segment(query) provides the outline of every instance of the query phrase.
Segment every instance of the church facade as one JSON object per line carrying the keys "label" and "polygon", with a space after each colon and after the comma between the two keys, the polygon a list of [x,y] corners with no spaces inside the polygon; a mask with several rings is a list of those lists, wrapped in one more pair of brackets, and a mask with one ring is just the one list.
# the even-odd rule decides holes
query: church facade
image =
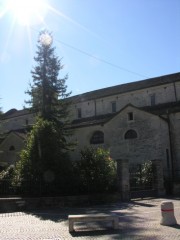
{"label": "church facade", "polygon": [[109,149],[113,159],[128,159],[130,163],[141,163],[150,160],[160,159],[163,164],[164,173],[169,175],[180,175],[180,73],[177,73],[141,81],[120,85],[95,91],[72,97],[71,100],[71,110],[73,118],[72,121],[72,127],[74,130],[74,140],[78,143],[77,148],[72,155],[74,159],[79,159],[79,152],[83,147],[90,146],[100,146]]}
{"label": "church facade", "polygon": [[[173,178],[180,178],[180,72],[168,75],[162,76],[140,81],[114,86],[70,97],[68,100],[72,102],[70,108],[71,127],[73,131],[73,135],[72,140],[78,143],[71,155],[72,160],[78,160],[80,156],[80,150],[86,147],[101,147],[109,149],[112,158],[116,160],[123,159],[127,159],[130,164],[138,163],[142,163],[147,161],[160,160],[162,164],[164,176],[169,176]],[[0,167],[18,160],[19,151],[22,147],[26,134],[27,126],[33,124],[35,117],[26,110],[19,110],[13,109],[4,114],[1,124],[0,132],[4,134],[0,141]]]}

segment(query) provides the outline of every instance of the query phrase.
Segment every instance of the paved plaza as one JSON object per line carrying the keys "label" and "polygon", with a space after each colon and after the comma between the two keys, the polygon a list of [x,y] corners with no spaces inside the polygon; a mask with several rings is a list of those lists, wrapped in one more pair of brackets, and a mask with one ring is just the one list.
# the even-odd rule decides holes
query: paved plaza
{"label": "paved plaza", "polygon": [[[28,212],[0,213],[0,240],[48,240],[52,239],[56,240],[85,239],[94,239],[110,240],[108,239],[116,240],[120,239],[127,240],[131,239],[140,240],[158,240],[162,239],[169,240],[180,240],[180,199],[168,199],[174,203],[175,215],[178,224],[172,227],[160,225],[161,214],[160,205],[162,201],[167,199],[145,199],[147,200],[139,200],[126,203],[121,203],[91,207],[55,209],[43,210]],[[103,222],[99,223],[79,223],[75,224],[75,232],[71,235],[68,230],[68,214],[84,214],[89,214],[102,213],[113,213],[119,216],[119,230],[113,230],[110,223]]]}

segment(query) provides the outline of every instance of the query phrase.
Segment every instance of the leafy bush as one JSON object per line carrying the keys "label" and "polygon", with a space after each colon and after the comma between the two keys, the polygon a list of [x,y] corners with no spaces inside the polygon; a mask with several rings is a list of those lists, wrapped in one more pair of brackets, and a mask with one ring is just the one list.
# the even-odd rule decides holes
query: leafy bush
{"label": "leafy bush", "polygon": [[141,169],[142,173],[142,177],[141,180],[143,185],[151,185],[153,182],[153,176],[154,178],[153,174],[154,170],[153,172],[153,166],[152,161],[148,161],[144,163],[143,163],[141,167],[142,167]]}
{"label": "leafy bush", "polygon": [[14,167],[15,166],[11,165],[4,170],[0,172],[0,193],[1,195],[5,194],[6,195],[10,195],[15,194],[16,190],[16,189],[15,185],[13,181],[14,175]]}
{"label": "leafy bush", "polygon": [[101,148],[95,149],[91,148],[87,148],[81,151],[81,160],[75,163],[76,179],[76,186],[78,189],[80,193],[102,193],[109,192],[115,190],[116,182],[116,170],[115,163],[111,157],[110,159],[110,155],[109,151]]}
{"label": "leafy bush", "polygon": [[8,168],[0,172],[0,180],[12,180],[12,179],[14,175],[14,165],[9,165],[11,166],[7,167]]}
{"label": "leafy bush", "polygon": [[[26,147],[22,150],[21,155],[20,161],[16,164],[15,175],[15,180],[21,184],[21,185],[25,184],[24,188],[29,188],[29,193],[38,193],[40,190],[42,194],[46,187],[49,194],[60,194],[67,193],[68,191],[70,172],[71,174],[71,162],[65,149],[66,141],[61,134],[61,129],[56,126],[56,123],[45,120],[39,118],[33,128],[28,137]],[[30,189],[33,182],[33,186],[30,192]]]}
{"label": "leafy bush", "polygon": [[152,161],[147,161],[141,164],[132,164],[130,167],[130,184],[131,188],[149,188],[153,186],[154,180],[154,170],[153,166]]}

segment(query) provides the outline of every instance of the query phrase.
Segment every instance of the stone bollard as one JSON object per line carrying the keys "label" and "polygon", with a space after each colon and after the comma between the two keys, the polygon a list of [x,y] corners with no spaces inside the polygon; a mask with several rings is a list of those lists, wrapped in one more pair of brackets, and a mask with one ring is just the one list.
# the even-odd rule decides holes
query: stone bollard
{"label": "stone bollard", "polygon": [[172,202],[168,201],[163,201],[161,204],[161,216],[162,216],[160,224],[163,225],[169,226],[174,225],[178,224],[177,223],[177,222],[174,215],[174,207]]}

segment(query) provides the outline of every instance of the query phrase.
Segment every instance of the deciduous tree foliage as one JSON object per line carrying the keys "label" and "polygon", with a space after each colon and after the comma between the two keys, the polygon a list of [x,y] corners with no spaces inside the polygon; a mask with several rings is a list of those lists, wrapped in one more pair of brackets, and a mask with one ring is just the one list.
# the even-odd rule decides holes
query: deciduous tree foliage
{"label": "deciduous tree foliage", "polygon": [[76,163],[76,173],[78,173],[78,182],[77,180],[81,192],[90,193],[103,193],[115,190],[116,186],[116,169],[114,160],[110,157],[110,155],[109,151],[101,148],[96,149],[92,148],[87,148],[81,151],[81,160]]}
{"label": "deciduous tree foliage", "polygon": [[[68,190],[71,171],[71,162],[68,156],[68,154],[64,149],[65,141],[62,140],[61,134],[54,124],[55,123],[47,120],[38,119],[28,137],[26,148],[21,152],[21,159],[16,165],[16,180],[20,180],[21,184],[27,184],[27,182],[37,184],[37,186],[32,186],[35,188],[39,188],[40,183],[43,190],[43,184],[48,185],[48,192],[53,194],[57,193],[62,194],[66,193]],[[36,191],[40,189],[36,189]]]}

